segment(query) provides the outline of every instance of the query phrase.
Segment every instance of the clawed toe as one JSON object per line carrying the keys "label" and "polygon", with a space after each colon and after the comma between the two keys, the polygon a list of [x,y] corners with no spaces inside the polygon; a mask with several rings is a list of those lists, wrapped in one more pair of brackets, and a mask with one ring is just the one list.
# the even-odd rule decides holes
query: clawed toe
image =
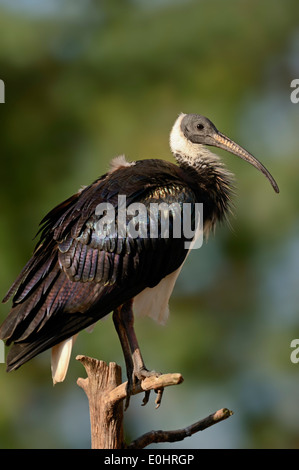
{"label": "clawed toe", "polygon": [[[157,377],[161,375],[162,374],[153,370],[150,371],[144,367],[143,367],[136,371],[135,374],[135,378],[141,382],[147,378],[152,377]],[[157,409],[160,406],[164,389],[165,388],[163,388],[155,390],[155,393],[157,393],[157,396],[155,401]],[[150,390],[146,390],[145,393],[142,404],[142,406],[144,406],[148,403],[150,395]]]}

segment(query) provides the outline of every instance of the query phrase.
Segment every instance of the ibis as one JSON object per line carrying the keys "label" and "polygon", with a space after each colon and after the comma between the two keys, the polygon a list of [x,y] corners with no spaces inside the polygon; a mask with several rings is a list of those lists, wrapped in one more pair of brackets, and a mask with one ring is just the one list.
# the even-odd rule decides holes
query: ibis
{"label": "ibis", "polygon": [[[203,237],[207,237],[216,223],[226,219],[230,210],[233,188],[233,178],[218,156],[211,151],[209,147],[217,147],[237,156],[251,164],[265,175],[275,191],[279,192],[277,184],[266,168],[253,155],[219,131],[209,119],[200,114],[181,114],[177,117],[170,134],[170,148],[176,163],[159,159],[150,159],[128,162],[124,156],[114,157],[108,171],[89,186],[83,188],[49,212],[41,223],[39,239],[32,256],[2,301],[7,302],[12,296],[12,308],[0,329],[0,338],[11,346],[7,356],[7,370],[11,372],[47,349],[52,349],[51,364],[54,383],[63,381],[67,371],[74,339],[81,330],[90,328],[109,313],[113,313],[113,321],[123,349],[129,385],[157,372],[146,369],[134,329],[134,314],[140,313],[165,323],[168,315],[168,302],[181,269],[192,248],[191,244],[195,231],[186,235],[182,230],[178,236],[174,229],[182,226],[183,207],[190,207],[191,226],[195,228],[196,204],[200,203],[203,210],[201,216]],[[175,207],[168,218],[168,230],[162,231],[163,211],[157,211],[153,219],[149,208],[156,207],[163,203],[163,207]],[[142,206],[144,210],[137,220],[135,210]],[[123,218],[123,224],[120,231],[117,222]],[[120,216],[120,209],[126,209],[125,216]],[[133,231],[125,229],[134,226],[134,219],[136,223]]]}

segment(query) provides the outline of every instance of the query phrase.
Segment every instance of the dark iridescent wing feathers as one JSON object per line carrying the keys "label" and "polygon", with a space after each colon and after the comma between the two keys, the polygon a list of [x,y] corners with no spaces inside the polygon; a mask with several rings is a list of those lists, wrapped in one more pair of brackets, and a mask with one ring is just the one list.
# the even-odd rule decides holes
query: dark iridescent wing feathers
{"label": "dark iridescent wing feathers", "polygon": [[[13,308],[0,329],[0,338],[7,340],[7,344],[14,343],[8,358],[8,368],[15,368],[35,355],[85,328],[137,294],[146,287],[153,287],[165,276],[179,267],[188,253],[184,246],[184,238],[173,239],[171,233],[169,238],[131,237],[128,233],[120,237],[115,223],[106,224],[106,237],[101,232],[101,222],[103,215],[97,215],[97,208],[100,204],[109,203],[115,210],[117,222],[118,196],[125,195],[127,207],[133,202],[142,202],[147,208],[151,202],[195,202],[194,195],[184,183],[179,169],[174,165],[161,161],[147,161],[147,174],[144,169],[142,162],[108,173],[55,208],[43,219],[40,234],[40,240],[31,258],[5,297],[6,302],[13,295]],[[148,212],[146,217],[139,219],[139,224],[149,227]]]}

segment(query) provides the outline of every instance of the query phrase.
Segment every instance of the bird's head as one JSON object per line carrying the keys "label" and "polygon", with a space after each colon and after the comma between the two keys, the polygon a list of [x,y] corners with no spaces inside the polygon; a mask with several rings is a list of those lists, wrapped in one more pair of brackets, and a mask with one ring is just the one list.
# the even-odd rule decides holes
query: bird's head
{"label": "bird's head", "polygon": [[170,136],[170,146],[174,155],[179,155],[187,160],[191,163],[191,161],[196,162],[197,158],[203,159],[209,156],[210,152],[203,146],[214,146],[225,150],[239,157],[248,162],[264,174],[270,182],[274,190],[278,193],[279,189],[277,183],[269,172],[256,158],[243,148],[226,136],[217,130],[213,123],[207,118],[201,115],[195,114],[181,114],[176,121],[172,129]]}

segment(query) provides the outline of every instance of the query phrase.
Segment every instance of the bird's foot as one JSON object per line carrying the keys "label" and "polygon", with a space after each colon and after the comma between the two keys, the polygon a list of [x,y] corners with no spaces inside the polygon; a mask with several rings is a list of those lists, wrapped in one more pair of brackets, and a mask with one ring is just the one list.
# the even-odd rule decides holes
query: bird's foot
{"label": "bird's foot", "polygon": [[[127,395],[125,403],[125,410],[127,410],[130,402],[130,398],[133,393],[135,387],[138,382],[142,382],[145,379],[151,377],[157,377],[161,375],[161,373],[154,371],[155,370],[150,371],[144,367],[141,367],[133,372],[133,373],[128,375],[127,387],[126,388]],[[157,389],[154,391],[157,395],[155,402],[156,404],[156,409],[160,406],[164,389],[165,388]],[[143,407],[148,403],[150,395],[151,390],[146,390],[145,393],[142,404]]]}
{"label": "bird's foot", "polygon": [[[134,376],[141,382],[145,379],[151,377],[157,377],[161,375],[162,374],[153,370],[150,371],[144,367],[143,367],[136,371],[135,370]],[[155,393],[157,393],[157,396],[155,401],[157,409],[160,406],[164,389],[165,388],[163,388],[155,390]],[[148,403],[150,395],[150,390],[146,390],[148,391],[145,391],[145,397],[144,395],[142,406],[144,406]]]}

